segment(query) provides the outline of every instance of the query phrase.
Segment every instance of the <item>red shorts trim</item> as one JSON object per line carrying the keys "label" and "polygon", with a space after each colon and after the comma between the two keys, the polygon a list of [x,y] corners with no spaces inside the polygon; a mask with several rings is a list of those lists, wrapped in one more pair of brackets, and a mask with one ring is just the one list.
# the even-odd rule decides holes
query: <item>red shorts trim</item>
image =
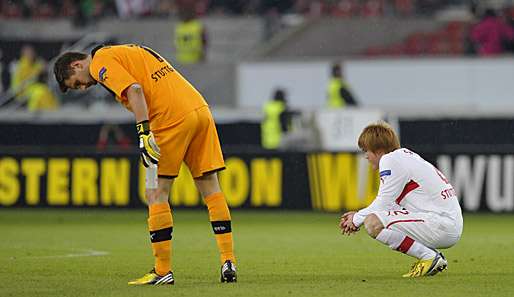
{"label": "red shorts trim", "polygon": [[414,222],[424,222],[424,220],[422,219],[409,219],[405,220],[398,220],[390,222],[386,227],[387,228],[388,228],[392,225],[397,223]]}

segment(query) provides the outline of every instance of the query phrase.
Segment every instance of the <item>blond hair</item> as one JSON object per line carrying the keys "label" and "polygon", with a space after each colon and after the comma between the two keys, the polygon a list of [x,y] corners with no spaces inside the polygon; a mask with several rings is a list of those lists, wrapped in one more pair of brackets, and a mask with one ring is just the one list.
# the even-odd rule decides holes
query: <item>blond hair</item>
{"label": "blond hair", "polygon": [[378,121],[378,122],[371,124],[364,128],[360,135],[358,141],[358,147],[364,151],[370,151],[376,153],[380,151],[384,153],[388,153],[400,148],[399,138],[395,132],[389,124],[383,121]]}

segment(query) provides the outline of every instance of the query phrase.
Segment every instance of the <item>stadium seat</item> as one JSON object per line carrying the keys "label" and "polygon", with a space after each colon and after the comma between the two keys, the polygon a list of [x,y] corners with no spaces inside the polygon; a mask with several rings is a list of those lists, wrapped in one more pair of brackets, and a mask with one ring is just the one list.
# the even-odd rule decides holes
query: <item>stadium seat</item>
{"label": "stadium seat", "polygon": [[409,35],[406,39],[404,43],[405,49],[405,54],[408,55],[420,55],[424,53],[425,45],[425,33],[421,32],[417,32]]}
{"label": "stadium seat", "polygon": [[363,5],[361,9],[361,16],[366,17],[379,17],[383,15],[384,8],[384,4],[383,0],[367,0]]}
{"label": "stadium seat", "polygon": [[414,5],[412,0],[394,0],[394,8],[396,12],[398,15],[407,16],[412,15],[414,12]]}
{"label": "stadium seat", "polygon": [[344,18],[357,16],[359,13],[360,7],[358,3],[354,0],[340,0],[331,7],[330,12],[331,15]]}
{"label": "stadium seat", "polygon": [[448,52],[447,47],[448,49],[446,34],[444,31],[437,31],[435,32],[427,33],[425,39],[426,43],[425,44],[426,48],[425,49],[425,53],[428,55],[440,55],[445,54]]}

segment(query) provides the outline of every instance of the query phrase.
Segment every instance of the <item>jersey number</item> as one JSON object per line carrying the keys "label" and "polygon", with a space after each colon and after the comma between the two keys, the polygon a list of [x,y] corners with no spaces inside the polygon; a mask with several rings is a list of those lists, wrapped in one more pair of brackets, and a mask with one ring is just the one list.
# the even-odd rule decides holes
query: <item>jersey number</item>
{"label": "jersey number", "polygon": [[388,216],[392,216],[401,215],[399,214],[403,215],[407,215],[410,213],[406,210],[397,210],[395,211],[390,211],[388,212]]}

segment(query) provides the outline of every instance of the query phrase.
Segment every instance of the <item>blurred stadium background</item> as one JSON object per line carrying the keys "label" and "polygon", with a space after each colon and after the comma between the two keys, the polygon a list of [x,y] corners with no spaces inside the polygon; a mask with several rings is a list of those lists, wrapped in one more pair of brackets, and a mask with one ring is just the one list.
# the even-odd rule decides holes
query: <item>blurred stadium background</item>
{"label": "blurred stadium background", "polygon": [[[156,50],[197,87],[212,107],[228,167],[220,176],[222,187],[244,231],[259,233],[249,227],[264,215],[271,229],[280,228],[281,218],[290,218],[300,228],[311,226],[297,217],[313,218],[320,228],[317,238],[322,241],[328,227],[336,237],[337,212],[364,207],[373,199],[378,186],[376,175],[359,154],[355,139],[367,123],[385,118],[398,131],[403,145],[421,154],[445,173],[456,189],[467,218],[477,226],[482,222],[492,228],[502,226],[507,234],[514,225],[514,102],[514,0],[247,0],[89,0],[21,1],[0,0],[0,214],[4,276],[24,273],[10,258],[13,254],[30,265],[47,265],[53,254],[65,255],[79,245],[45,245],[48,239],[63,233],[75,238],[70,230],[54,234],[49,230],[92,220],[117,229],[119,223],[104,217],[134,215],[141,223],[125,235],[141,234],[140,246],[144,245],[144,173],[139,164],[133,118],[103,88],[94,87],[84,93],[72,92],[60,94],[51,70],[54,58],[63,50],[87,51],[101,43],[141,43]],[[264,107],[277,89],[284,91],[288,105],[288,124],[277,147],[262,146],[261,123],[265,116]],[[202,58],[188,63],[177,60],[177,29],[186,15],[195,17],[205,29]],[[204,206],[185,168],[175,184],[171,199],[173,208],[184,208],[186,228],[196,235],[192,218]],[[327,104],[333,64],[341,66],[342,78],[358,105],[331,109]],[[51,294],[53,287],[65,296],[57,278],[43,292],[15,286],[4,287],[3,296]],[[39,226],[44,235],[35,246],[22,244],[22,229]],[[506,252],[505,259],[513,259],[512,238],[487,237],[498,245],[486,248]],[[289,280],[275,295],[311,295],[316,293],[305,287],[301,294]],[[508,260],[499,271],[489,271],[497,277],[512,277],[513,260]],[[505,297],[513,293],[513,285],[483,287]],[[236,230],[236,246],[240,235],[242,250],[251,251],[251,239]],[[489,231],[482,230],[464,246],[468,249]],[[111,245],[99,245],[112,254],[118,253],[115,240]],[[347,248],[350,243],[329,242],[331,249]],[[284,271],[300,269],[278,260]],[[484,257],[482,264],[488,266],[487,251],[470,259]],[[444,280],[449,288],[454,280],[473,283],[472,279]],[[391,271],[372,271],[377,279]],[[367,289],[347,281],[349,289]],[[337,294],[325,288],[319,294],[328,296]],[[471,295],[470,287],[463,286],[460,293]],[[308,255],[306,267],[312,267],[315,260]],[[95,249],[95,245],[86,240],[84,249]],[[412,283],[396,296],[407,295]],[[146,267],[142,255],[137,269]],[[358,263],[376,261],[359,257]],[[424,283],[420,288],[427,289],[434,283]],[[250,255],[239,255],[250,263]],[[456,254],[463,255],[468,251],[463,248]],[[43,276],[33,282],[46,282]],[[295,259],[306,259],[300,252]],[[193,294],[206,293],[198,288]]]}

